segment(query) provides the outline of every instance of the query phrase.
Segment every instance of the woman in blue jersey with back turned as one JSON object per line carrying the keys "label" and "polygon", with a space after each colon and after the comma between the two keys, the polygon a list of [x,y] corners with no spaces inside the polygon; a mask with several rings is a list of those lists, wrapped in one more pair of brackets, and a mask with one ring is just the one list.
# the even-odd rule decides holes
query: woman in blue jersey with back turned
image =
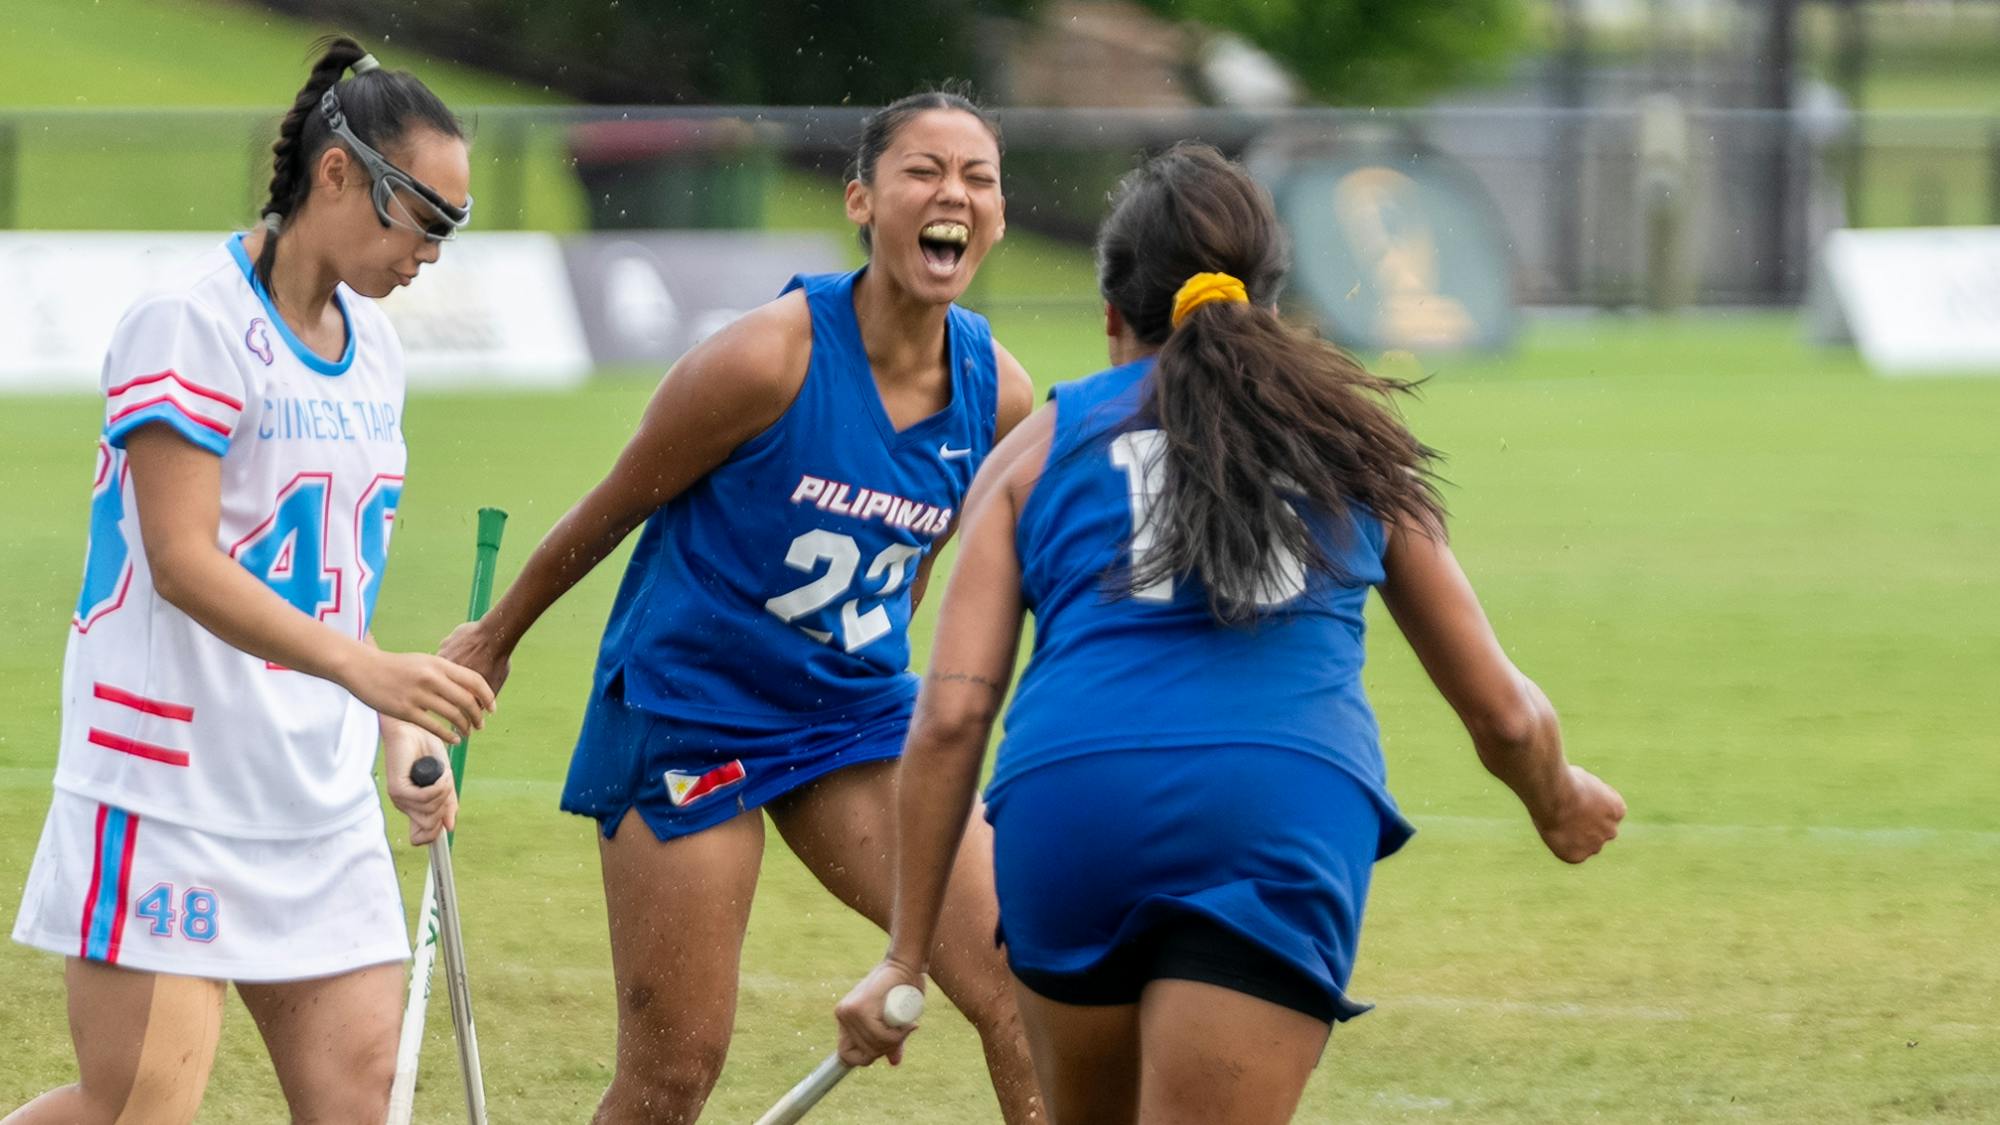
{"label": "woman in blue jersey with back turned", "polygon": [[[843,902],[886,927],[891,899],[895,769],[917,690],[908,665],[908,621],[976,470],[997,441],[1032,410],[1032,383],[979,317],[954,305],[1004,226],[998,131],[963,97],[935,92],[902,99],[868,119],[845,205],[871,256],[855,274],[795,278],[783,296],[726,327],[675,363],[611,472],[553,527],[490,614],[450,636],[441,650],[501,686],[512,650],[533,622],[636,527],[645,524],[612,610],[562,807],[598,819],[619,1012],[617,1066],[596,1121],[694,1121],[718,1077],[733,1028],[741,947],[764,846],[764,810],[802,862]],[[978,1029],[1006,1118],[1029,1120],[1036,1092],[1004,961],[994,947],[989,829],[971,817],[935,955],[939,983]]]}
{"label": "woman in blue jersey with back turned", "polygon": [[1012,673],[1024,608],[1036,613],[1036,640],[988,792],[1002,928],[1036,1067],[1053,1122],[1254,1123],[1288,1119],[1334,1023],[1365,1010],[1345,996],[1372,865],[1411,834],[1388,794],[1375,721],[1361,686],[1364,601],[1374,585],[1435,682],[1465,723],[1484,764],[1518,794],[1552,852],[1579,863],[1614,836],[1624,803],[1604,782],[1565,762],[1547,698],[1506,659],[1449,548],[1425,448],[1383,400],[1401,385],[1369,375],[1331,345],[1285,325],[1274,309],[1287,264],[1283,237],[1264,191],[1210,147],[1177,146],[1125,180],[1097,243],[1113,369],[1068,385],[996,450],[967,500],[962,543],[901,771],[897,897],[889,956],[839,1005],[842,1059],[856,1065],[899,1050],[906,1033],[881,1022],[888,988],[920,983],[992,724]]}

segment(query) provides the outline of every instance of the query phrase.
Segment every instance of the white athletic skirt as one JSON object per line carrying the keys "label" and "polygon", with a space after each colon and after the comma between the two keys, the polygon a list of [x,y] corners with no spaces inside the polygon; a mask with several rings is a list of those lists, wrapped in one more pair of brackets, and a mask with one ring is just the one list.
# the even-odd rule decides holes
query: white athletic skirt
{"label": "white athletic skirt", "polygon": [[26,885],[13,940],[36,948],[134,969],[231,981],[272,982],[327,976],[409,957],[407,926],[380,809],[328,835],[295,840],[244,839],[218,835],[140,815],[57,790]]}

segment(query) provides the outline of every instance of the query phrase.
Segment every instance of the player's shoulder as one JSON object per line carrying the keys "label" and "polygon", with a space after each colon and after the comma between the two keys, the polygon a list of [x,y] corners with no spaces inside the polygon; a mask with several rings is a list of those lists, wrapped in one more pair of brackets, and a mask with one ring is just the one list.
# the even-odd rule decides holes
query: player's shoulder
{"label": "player's shoulder", "polygon": [[993,343],[997,381],[997,402],[1002,434],[1006,433],[1034,411],[1036,392],[1032,378],[1025,368],[996,338]]}
{"label": "player's shoulder", "polygon": [[780,413],[796,396],[803,383],[810,360],[812,342],[810,313],[804,292],[794,290],[749,311],[694,346],[673,365],[668,379],[747,405],[774,407]]}
{"label": "player's shoulder", "polygon": [[229,323],[239,303],[235,290],[249,291],[238,268],[225,249],[219,246],[169,272],[128,306],[120,326],[129,331],[143,331],[170,326],[178,330],[192,323],[220,326]]}

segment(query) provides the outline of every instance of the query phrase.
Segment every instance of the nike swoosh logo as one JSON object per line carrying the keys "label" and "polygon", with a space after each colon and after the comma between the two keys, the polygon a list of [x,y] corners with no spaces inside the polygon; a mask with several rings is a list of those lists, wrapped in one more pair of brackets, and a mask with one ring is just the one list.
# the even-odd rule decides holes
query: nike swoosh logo
{"label": "nike swoosh logo", "polygon": [[960,459],[969,456],[973,451],[970,447],[957,449],[950,447],[948,443],[941,444],[938,452],[941,459],[950,460]]}

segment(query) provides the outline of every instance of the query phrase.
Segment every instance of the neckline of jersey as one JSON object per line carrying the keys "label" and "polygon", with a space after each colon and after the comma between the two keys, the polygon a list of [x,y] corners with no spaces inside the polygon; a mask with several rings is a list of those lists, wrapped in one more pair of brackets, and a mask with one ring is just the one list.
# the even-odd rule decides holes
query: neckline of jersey
{"label": "neckline of jersey", "polygon": [[229,252],[268,315],[268,321],[298,360],[310,369],[322,375],[341,376],[352,366],[356,353],[356,336],[352,315],[340,291],[336,287],[334,298],[343,320],[345,343],[343,354],[338,361],[329,361],[311,349],[295,335],[277,310],[269,293],[258,277],[243,245],[245,235],[239,231],[228,240]]}
{"label": "neckline of jersey", "polygon": [[947,376],[951,394],[950,400],[938,410],[900,430],[896,428],[867,355],[865,341],[854,304],[855,288],[867,269],[866,265],[844,276],[837,290],[838,315],[844,328],[849,331],[858,361],[853,366],[860,376],[860,380],[850,380],[875,424],[887,441],[900,444],[913,441],[951,416],[960,404],[962,386],[957,374],[961,365],[962,339],[948,307],[946,315],[947,352]]}

